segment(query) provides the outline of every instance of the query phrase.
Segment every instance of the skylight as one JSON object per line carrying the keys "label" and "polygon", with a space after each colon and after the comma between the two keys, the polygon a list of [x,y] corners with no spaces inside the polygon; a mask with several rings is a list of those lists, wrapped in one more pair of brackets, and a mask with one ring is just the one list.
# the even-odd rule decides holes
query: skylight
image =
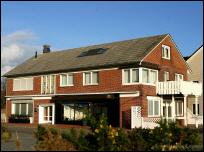
{"label": "skylight", "polygon": [[87,51],[82,52],[78,57],[90,56],[95,55],[102,54],[108,49],[106,48],[94,48],[96,49],[91,49]]}

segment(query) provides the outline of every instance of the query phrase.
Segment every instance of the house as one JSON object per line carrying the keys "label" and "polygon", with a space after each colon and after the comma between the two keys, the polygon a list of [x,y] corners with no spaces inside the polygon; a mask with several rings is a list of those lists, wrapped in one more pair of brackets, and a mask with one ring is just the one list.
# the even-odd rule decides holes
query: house
{"label": "house", "polygon": [[63,123],[70,124],[81,124],[84,116],[84,110],[88,109],[92,111],[96,117],[102,113],[106,115],[110,124],[126,128],[132,128],[136,126],[148,127],[152,128],[161,117],[165,118],[169,121],[175,121],[183,125],[188,125],[188,96],[193,94],[196,98],[202,94],[201,84],[187,81],[187,72],[191,71],[190,68],[183,58],[175,43],[174,43],[170,34],[159,35],[128,40],[85,47],[59,51],[51,52],[49,45],[44,45],[43,54],[35,55],[4,75],[7,79],[7,91],[6,100],[7,118],[12,114],[27,114],[33,119],[33,123],[46,123],[59,124]]}
{"label": "house", "polygon": [[[190,72],[188,76],[188,77],[190,81],[198,82],[203,84],[203,46],[201,46],[189,57],[188,57],[187,61],[186,61],[192,70],[191,74]],[[195,101],[193,96],[189,96],[188,98],[189,102],[188,106],[190,110],[191,108],[191,113],[189,115],[189,123],[193,124],[194,122],[195,121],[190,118],[198,116],[198,118],[203,116],[203,91],[201,96],[198,96],[197,101],[196,99]]]}

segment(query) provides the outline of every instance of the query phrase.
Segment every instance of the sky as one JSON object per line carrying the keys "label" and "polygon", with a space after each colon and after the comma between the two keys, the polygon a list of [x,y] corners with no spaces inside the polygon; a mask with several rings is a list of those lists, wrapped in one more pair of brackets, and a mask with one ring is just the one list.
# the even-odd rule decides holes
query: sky
{"label": "sky", "polygon": [[184,57],[190,55],[203,44],[203,1],[173,1],[169,2],[165,1],[150,2],[140,1],[129,1],[107,2],[109,1],[81,2],[57,1],[31,2],[27,1],[16,2],[8,1],[6,2],[1,2],[1,74],[5,73],[24,61],[34,55],[35,51],[42,54],[42,45],[47,44],[51,45],[51,50],[54,51],[85,46],[105,43],[142,37],[169,33]]}

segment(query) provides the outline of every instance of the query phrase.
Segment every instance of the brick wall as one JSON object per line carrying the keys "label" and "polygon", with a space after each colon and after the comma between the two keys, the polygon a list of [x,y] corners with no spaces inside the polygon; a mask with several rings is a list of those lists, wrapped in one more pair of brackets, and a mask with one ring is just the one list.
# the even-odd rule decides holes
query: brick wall
{"label": "brick wall", "polygon": [[6,117],[8,123],[8,118],[10,117],[11,113],[11,100],[7,100],[6,103]]}
{"label": "brick wall", "polygon": [[37,76],[33,77],[33,83],[34,81],[33,86],[33,90],[25,91],[13,91],[13,80],[12,78],[8,78],[6,82],[7,83],[6,88],[6,94],[7,96],[16,95],[34,95],[41,94],[41,76]]}

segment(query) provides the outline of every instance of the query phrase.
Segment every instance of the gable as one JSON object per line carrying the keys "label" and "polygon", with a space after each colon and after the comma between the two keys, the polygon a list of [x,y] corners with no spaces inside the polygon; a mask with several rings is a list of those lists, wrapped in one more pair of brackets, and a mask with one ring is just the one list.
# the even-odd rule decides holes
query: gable
{"label": "gable", "polygon": [[[176,44],[175,44],[170,36],[171,35],[167,35],[150,53],[143,59],[143,61],[152,63],[161,65],[161,67],[163,66],[167,67],[171,67],[177,69],[179,72],[179,70],[184,71],[188,71],[186,70],[190,69],[185,61],[182,56],[179,50],[177,49]],[[169,60],[162,58],[162,45],[166,45],[170,47],[170,60]]]}

